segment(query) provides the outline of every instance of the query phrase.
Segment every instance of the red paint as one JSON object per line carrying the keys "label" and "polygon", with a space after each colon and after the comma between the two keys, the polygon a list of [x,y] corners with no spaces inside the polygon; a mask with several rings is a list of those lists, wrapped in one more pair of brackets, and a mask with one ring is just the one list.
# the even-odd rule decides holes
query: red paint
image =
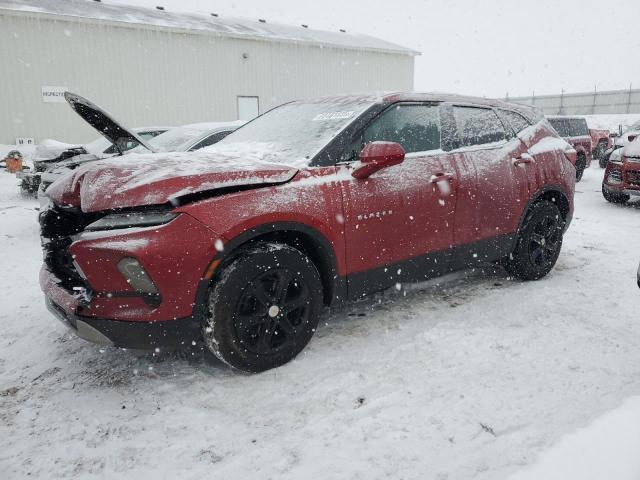
{"label": "red paint", "polygon": [[590,128],[589,132],[591,139],[591,143],[592,151],[594,151],[600,142],[606,142],[606,148],[611,148],[613,145],[613,140],[610,136],[610,131],[606,129],[596,129]]}
{"label": "red paint", "polygon": [[[623,191],[640,193],[640,158],[627,158],[623,152],[620,163],[609,161],[605,171],[603,182],[612,192],[623,193]],[[617,172],[623,183],[619,183],[610,181],[610,173]]]}
{"label": "red paint", "polygon": [[[254,187],[207,198],[177,207],[178,217],[170,223],[156,227],[81,234],[69,248],[91,286],[98,294],[89,306],[84,306],[57,285],[45,269],[41,275],[41,285],[46,294],[69,313],[117,320],[140,321],[170,320],[191,315],[196,301],[196,290],[213,259],[228,253],[234,241],[251,230],[287,222],[308,228],[325,240],[333,251],[337,276],[342,277],[457,246],[516,232],[528,205],[545,187],[552,186],[565,193],[572,214],[575,173],[560,145],[539,153],[529,153],[538,143],[558,135],[544,122],[539,122],[525,142],[516,138],[499,148],[406,154],[398,144],[389,143],[371,144],[363,150],[360,163],[293,169],[278,167],[256,171],[226,171],[215,165],[203,173],[160,180],[128,187],[125,180],[129,173],[111,165],[72,175],[49,188],[54,203],[77,206],[88,212],[165,203],[183,191],[196,192],[219,187]],[[116,268],[117,262],[125,256],[138,258],[162,295],[162,302],[157,309],[148,305],[140,298],[109,297],[106,292],[130,292],[131,288]],[[422,95],[401,94],[382,98],[381,103],[424,100]],[[218,253],[219,239],[225,246],[224,252]]]}

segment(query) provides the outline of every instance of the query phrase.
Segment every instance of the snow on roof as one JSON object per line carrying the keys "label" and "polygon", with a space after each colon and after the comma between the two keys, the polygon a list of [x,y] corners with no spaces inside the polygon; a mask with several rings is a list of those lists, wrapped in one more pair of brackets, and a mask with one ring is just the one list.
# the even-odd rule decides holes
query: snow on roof
{"label": "snow on roof", "polygon": [[299,43],[410,55],[419,55],[420,52],[367,35],[348,32],[332,32],[276,23],[229,17],[219,17],[209,13],[176,12],[133,6],[111,4],[87,0],[0,0],[0,10],[88,19],[134,25],[148,25],[162,28],[188,30],[192,32],[205,33],[240,38]]}

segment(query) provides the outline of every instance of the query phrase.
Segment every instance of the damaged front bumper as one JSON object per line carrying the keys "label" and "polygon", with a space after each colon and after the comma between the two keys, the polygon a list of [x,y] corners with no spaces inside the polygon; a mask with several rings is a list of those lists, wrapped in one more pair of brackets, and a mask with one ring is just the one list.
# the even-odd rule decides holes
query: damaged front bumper
{"label": "damaged front bumper", "polygon": [[57,318],[80,337],[86,340],[99,345],[145,350],[152,350],[156,349],[171,350],[181,349],[197,343],[201,335],[200,330],[202,323],[201,313],[196,310],[191,317],[165,321],[125,321],[83,316],[78,314],[88,303],[81,293],[72,294],[59,285],[59,280],[47,268],[43,266],[40,273],[40,285],[46,296],[45,302],[48,309]]}

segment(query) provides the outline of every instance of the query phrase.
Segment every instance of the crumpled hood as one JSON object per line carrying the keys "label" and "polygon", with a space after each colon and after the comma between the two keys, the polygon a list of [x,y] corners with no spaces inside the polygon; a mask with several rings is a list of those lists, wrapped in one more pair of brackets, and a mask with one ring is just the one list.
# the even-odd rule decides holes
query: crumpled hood
{"label": "crumpled hood", "polygon": [[164,204],[190,194],[229,188],[285,183],[294,177],[298,169],[290,166],[252,160],[244,160],[205,151],[201,153],[191,152],[164,154],[130,154],[113,159],[90,162],[69,173],[53,183],[46,193],[56,204],[79,206],[84,212],[92,212],[132,207]]}

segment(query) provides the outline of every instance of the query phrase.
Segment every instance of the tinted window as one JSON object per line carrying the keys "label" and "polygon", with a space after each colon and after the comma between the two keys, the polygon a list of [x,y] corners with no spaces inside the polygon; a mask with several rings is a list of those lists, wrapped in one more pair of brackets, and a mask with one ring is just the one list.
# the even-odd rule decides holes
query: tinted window
{"label": "tinted window", "polygon": [[570,129],[572,136],[589,135],[588,128],[587,124],[585,119],[581,118],[573,118],[568,120],[569,122]]}
{"label": "tinted window", "polygon": [[227,131],[218,132],[211,135],[206,138],[200,142],[190,149],[190,151],[196,150],[215,144],[224,138],[232,132],[232,130]]}
{"label": "tinted window", "polygon": [[548,120],[561,137],[567,137],[588,135],[589,134],[586,120],[581,118],[559,118],[549,118]]}
{"label": "tinted window", "polygon": [[459,143],[459,147],[488,144],[495,142],[504,141],[506,137],[504,127],[493,110],[473,107],[454,107],[454,116]]}
{"label": "tinted window", "polygon": [[363,145],[373,141],[383,141],[396,142],[402,145],[406,153],[435,150],[440,148],[440,131],[439,108],[433,105],[396,105],[386,110],[368,126],[364,133],[362,141]]}
{"label": "tinted window", "polygon": [[515,133],[518,133],[528,127],[530,124],[523,116],[517,113],[511,111],[505,110],[498,110],[499,114],[506,123],[511,126]]}

